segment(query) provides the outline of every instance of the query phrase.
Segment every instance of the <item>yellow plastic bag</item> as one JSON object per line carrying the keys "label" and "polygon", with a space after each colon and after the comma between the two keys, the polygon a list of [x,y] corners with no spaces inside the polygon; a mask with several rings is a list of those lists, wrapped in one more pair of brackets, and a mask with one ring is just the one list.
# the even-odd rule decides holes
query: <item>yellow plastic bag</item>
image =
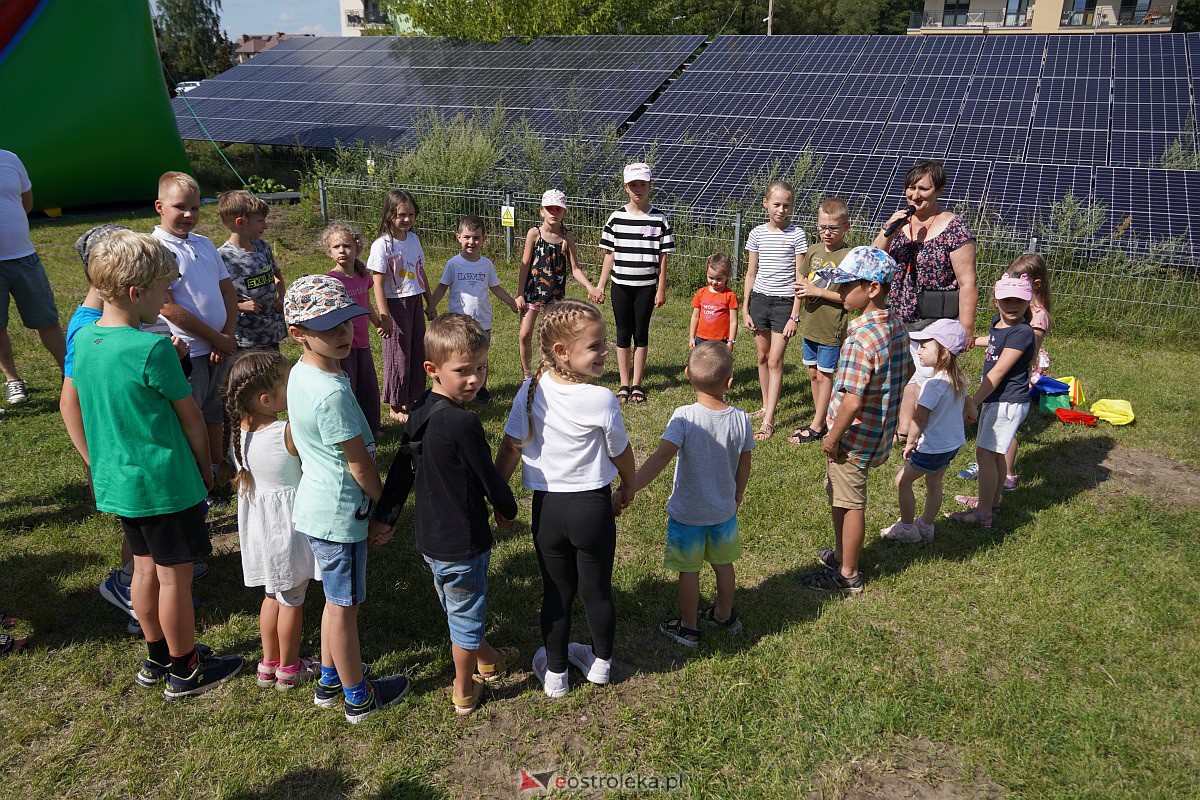
{"label": "yellow plastic bag", "polygon": [[1128,401],[1116,399],[1102,399],[1091,405],[1091,413],[1113,425],[1124,425],[1133,422],[1135,418],[1131,405]]}
{"label": "yellow plastic bag", "polygon": [[1086,401],[1082,385],[1080,381],[1074,377],[1069,376],[1057,379],[1069,385],[1069,398],[1072,407],[1077,407],[1083,405]]}

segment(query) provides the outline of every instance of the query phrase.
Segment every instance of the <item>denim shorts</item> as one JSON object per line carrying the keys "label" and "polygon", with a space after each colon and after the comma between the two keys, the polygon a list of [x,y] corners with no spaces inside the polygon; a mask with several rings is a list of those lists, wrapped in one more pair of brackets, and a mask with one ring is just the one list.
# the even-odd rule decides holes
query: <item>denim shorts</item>
{"label": "denim shorts", "polygon": [[908,462],[915,470],[925,473],[934,473],[947,467],[953,460],[959,449],[955,448],[954,450],[941,453],[929,454],[917,450],[912,453]]}
{"label": "denim shorts", "polygon": [[699,572],[706,561],[712,565],[730,564],[742,555],[736,515],[727,521],[712,525],[688,525],[668,517],[667,538],[664,556],[664,567],[675,572],[688,573]]}
{"label": "denim shorts", "polygon": [[54,295],[47,276],[36,252],[20,258],[0,261],[0,328],[8,328],[10,295],[16,303],[23,325],[29,329],[42,329],[58,325],[59,319]]}
{"label": "denim shorts", "polygon": [[486,594],[491,550],[468,560],[451,562],[439,561],[423,556],[433,575],[433,583],[440,603],[446,613],[452,643],[466,650],[477,650],[485,640]]}
{"label": "denim shorts", "polygon": [[334,605],[348,607],[360,605],[366,598],[366,585],[367,540],[350,543],[329,541],[309,536],[308,540],[321,574],[321,579],[326,600]]}
{"label": "denim shorts", "polygon": [[836,373],[840,351],[840,346],[818,344],[810,339],[802,339],[802,363],[808,367],[816,366],[819,371],[830,374]]}

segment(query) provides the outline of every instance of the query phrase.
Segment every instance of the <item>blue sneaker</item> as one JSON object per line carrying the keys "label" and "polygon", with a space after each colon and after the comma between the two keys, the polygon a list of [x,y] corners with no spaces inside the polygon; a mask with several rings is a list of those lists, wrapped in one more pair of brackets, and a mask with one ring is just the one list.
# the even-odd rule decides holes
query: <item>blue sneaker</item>
{"label": "blue sneaker", "polygon": [[[131,601],[131,587],[121,585],[119,578],[120,570],[110,570],[109,576],[99,585],[99,592],[102,597],[114,606],[126,614],[135,622],[138,620]],[[140,633],[140,626],[138,632]]]}
{"label": "blue sneaker", "polygon": [[353,704],[347,699],[344,705],[344,710],[347,721],[353,724],[358,724],[374,713],[401,700],[407,693],[411,686],[409,679],[401,674],[389,677],[367,681],[368,697],[362,704]]}
{"label": "blue sneaker", "polygon": [[199,658],[188,677],[181,677],[168,673],[166,680],[166,687],[163,692],[164,698],[170,701],[204,693],[235,677],[243,666],[243,659],[236,655]]}
{"label": "blue sneaker", "polygon": [[[329,709],[336,708],[342,702],[344,694],[343,686],[340,680],[335,684],[325,684],[317,680],[313,704],[319,707]],[[373,678],[372,666],[364,662],[362,666],[362,672],[365,679]]]}
{"label": "blue sneaker", "polygon": [[962,470],[957,473],[958,477],[963,480],[977,480],[979,467],[978,462],[972,462],[968,467]]}

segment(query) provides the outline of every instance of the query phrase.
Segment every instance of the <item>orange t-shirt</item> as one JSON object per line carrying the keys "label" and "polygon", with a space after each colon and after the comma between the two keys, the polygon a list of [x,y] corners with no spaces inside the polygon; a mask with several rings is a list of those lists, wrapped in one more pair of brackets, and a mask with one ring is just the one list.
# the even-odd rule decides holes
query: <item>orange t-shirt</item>
{"label": "orange t-shirt", "polygon": [[703,339],[723,341],[729,338],[730,316],[731,311],[738,308],[737,294],[727,288],[724,292],[715,292],[706,286],[699,289],[692,300],[692,307],[700,310],[696,336]]}

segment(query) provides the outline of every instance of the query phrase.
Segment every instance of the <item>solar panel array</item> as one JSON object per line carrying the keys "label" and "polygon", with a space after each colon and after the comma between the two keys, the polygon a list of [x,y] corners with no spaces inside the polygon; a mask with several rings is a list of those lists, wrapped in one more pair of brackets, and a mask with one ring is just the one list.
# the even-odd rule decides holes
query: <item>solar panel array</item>
{"label": "solar panel array", "polygon": [[450,115],[500,107],[544,133],[554,134],[570,128],[591,131],[623,125],[704,41],[704,36],[583,36],[473,43],[426,37],[326,37],[289,39],[172,101],[183,139],[206,139],[204,128],[215,141],[330,147],[337,141],[401,145],[412,140],[414,119],[431,108]]}

